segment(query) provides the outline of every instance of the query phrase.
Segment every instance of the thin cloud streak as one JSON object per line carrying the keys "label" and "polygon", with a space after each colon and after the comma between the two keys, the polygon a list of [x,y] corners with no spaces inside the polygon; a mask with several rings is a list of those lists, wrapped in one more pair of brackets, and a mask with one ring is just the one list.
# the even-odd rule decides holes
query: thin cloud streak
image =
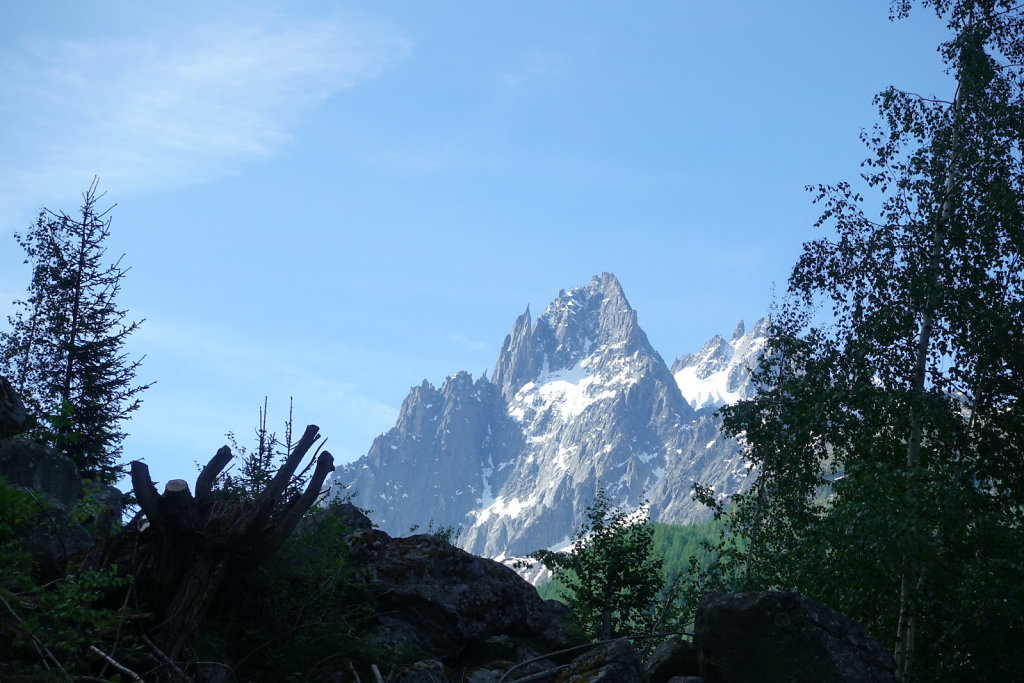
{"label": "thin cloud streak", "polygon": [[454,333],[447,336],[449,341],[461,347],[471,351],[478,352],[486,351],[490,346],[489,344],[460,334]]}
{"label": "thin cloud streak", "polygon": [[120,194],[203,182],[235,172],[242,164],[274,154],[290,139],[290,131],[304,111],[365,80],[379,76],[409,53],[409,43],[401,31],[387,24],[335,20],[297,21],[278,18],[258,24],[223,24],[156,36],[147,40],[61,41],[26,39],[0,63],[0,100],[8,123],[0,141],[11,152],[0,165],[0,217],[26,209],[22,202],[47,187],[46,202],[71,197],[96,173]]}
{"label": "thin cloud streak", "polygon": [[[289,396],[295,399],[295,418],[300,427],[308,423],[320,424],[323,435],[332,439],[330,448],[339,462],[347,462],[363,454],[378,431],[369,425],[391,425],[397,417],[396,409],[362,393],[356,384],[328,379],[346,375],[345,366],[348,355],[336,347],[326,348],[307,342],[274,342],[214,321],[169,320],[164,316],[151,314],[130,340],[129,354],[144,350],[147,355],[140,372],[140,379],[157,378],[157,384],[143,396],[143,404],[128,428],[152,440],[170,439],[174,432],[161,425],[190,425],[188,443],[193,448],[217,448],[225,432],[234,430],[246,446],[264,395],[269,398],[271,423],[276,427],[287,414]],[[157,447],[133,436],[126,445],[141,453],[156,451]]]}
{"label": "thin cloud streak", "polygon": [[518,94],[523,89],[531,84],[564,76],[567,72],[567,59],[561,52],[550,50],[533,49],[520,56],[519,61],[510,69],[498,75],[498,82],[506,90],[506,94]]}

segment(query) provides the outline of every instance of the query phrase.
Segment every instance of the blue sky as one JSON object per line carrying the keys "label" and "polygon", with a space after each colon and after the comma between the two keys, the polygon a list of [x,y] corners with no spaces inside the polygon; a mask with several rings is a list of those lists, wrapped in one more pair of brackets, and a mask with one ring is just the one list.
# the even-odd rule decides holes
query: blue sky
{"label": "blue sky", "polygon": [[774,284],[781,289],[803,242],[814,237],[815,210],[804,185],[856,178],[864,151],[857,134],[876,120],[872,96],[887,85],[946,96],[951,88],[935,49],[945,32],[926,10],[891,24],[886,1],[582,2],[66,2],[0,4],[0,313],[22,294],[29,277],[12,232],[25,229],[41,206],[71,212],[94,174],[115,207],[109,249],[131,267],[120,300],[144,325],[130,342],[130,353],[146,357],[139,379],[156,382],[129,426],[124,455],[149,461],[156,480],[193,476],[231,431],[248,436],[264,396],[269,396],[271,425],[280,425],[293,395],[297,423],[317,422],[338,461],[356,459],[393,421],[410,386],[464,369],[476,375],[491,369],[503,338],[528,303],[536,314],[559,292],[606,270],[616,273],[652,342],[667,361],[766,313]]}

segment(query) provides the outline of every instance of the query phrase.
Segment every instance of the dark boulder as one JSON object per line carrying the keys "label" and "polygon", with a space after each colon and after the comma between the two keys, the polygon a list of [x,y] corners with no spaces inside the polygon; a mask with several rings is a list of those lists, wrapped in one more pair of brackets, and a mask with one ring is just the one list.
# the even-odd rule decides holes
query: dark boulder
{"label": "dark boulder", "polygon": [[25,539],[27,549],[33,558],[38,579],[44,581],[62,577],[67,561],[78,556],[91,547],[92,537],[90,532],[73,520],[73,512],[81,499],[83,490],[77,469],[71,460],[40,444],[22,438],[0,439],[0,474],[10,485],[29,492],[37,504],[37,510],[31,531]]}
{"label": "dark boulder", "polygon": [[373,529],[373,523],[360,509],[350,503],[342,503],[328,509],[333,511],[343,523],[354,531],[367,531]]}
{"label": "dark boulder", "polygon": [[758,592],[735,594],[712,593],[705,596],[698,608],[695,624],[695,642],[702,676],[711,683],[753,683],[890,682],[895,681],[893,658],[853,620],[825,606],[792,592]]}
{"label": "dark boulder", "polygon": [[42,494],[47,504],[69,511],[76,506],[82,496],[82,482],[74,462],[68,457],[61,455],[46,447],[23,438],[0,440],[0,475],[12,485]]}
{"label": "dark boulder", "polygon": [[541,599],[534,588],[508,567],[492,560],[474,556],[432,535],[392,538],[382,531],[372,530],[352,536],[353,551],[365,565],[385,639],[411,655],[451,660],[465,650],[474,649],[495,636],[507,635],[534,652],[542,653],[560,649],[571,644],[568,610],[563,604]]}
{"label": "dark boulder", "polygon": [[674,677],[689,676],[697,676],[699,672],[696,650],[692,643],[683,640],[677,636],[675,636],[657,646],[648,661],[646,667],[651,683],[666,683]]}
{"label": "dark boulder", "polygon": [[31,421],[23,402],[6,377],[0,376],[0,439],[17,435],[23,433],[30,427]]}
{"label": "dark boulder", "polygon": [[102,566],[111,531],[123,513],[124,497],[118,488],[93,481],[82,481],[73,461],[47,447],[23,438],[0,439],[0,474],[9,484],[29,492],[39,506],[31,532],[26,537],[26,547],[33,557],[40,580],[62,577],[68,562],[73,560],[85,567]]}
{"label": "dark boulder", "polygon": [[622,638],[600,646],[585,653],[572,660],[566,668],[559,672],[556,683],[647,683],[648,678],[638,654],[628,639]]}

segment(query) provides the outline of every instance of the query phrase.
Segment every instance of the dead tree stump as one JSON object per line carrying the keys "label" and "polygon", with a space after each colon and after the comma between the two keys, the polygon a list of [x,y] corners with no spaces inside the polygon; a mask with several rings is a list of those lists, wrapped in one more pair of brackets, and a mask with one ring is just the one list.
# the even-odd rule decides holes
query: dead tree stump
{"label": "dead tree stump", "polygon": [[317,425],[309,425],[270,483],[251,501],[227,506],[213,496],[213,483],[233,457],[227,445],[219,449],[197,477],[194,495],[185,480],[169,480],[162,495],[158,495],[147,466],[138,460],[131,463],[131,476],[134,492],[148,525],[140,536],[140,546],[146,550],[139,588],[154,614],[153,640],[164,655],[175,663],[190,653],[196,634],[228,573],[253,568],[273,556],[294,530],[305,513],[317,500],[327,475],[334,470],[333,457],[326,450],[320,454],[304,492],[284,501],[284,496],[299,464],[319,437]]}

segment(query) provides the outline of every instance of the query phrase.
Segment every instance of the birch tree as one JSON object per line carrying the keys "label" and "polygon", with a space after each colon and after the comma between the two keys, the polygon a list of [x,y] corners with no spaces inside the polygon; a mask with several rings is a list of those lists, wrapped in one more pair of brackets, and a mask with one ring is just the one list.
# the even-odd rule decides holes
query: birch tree
{"label": "birch tree", "polygon": [[[932,0],[921,3],[947,21],[951,38],[939,48],[952,79],[948,96],[927,96],[892,87],[877,96],[881,122],[862,136],[872,153],[864,164],[862,192],[847,182],[813,188],[823,209],[818,225],[832,234],[807,243],[789,281],[789,299],[775,320],[774,356],[765,358],[766,369],[788,367],[784,383],[760,374],[761,392],[752,402],[725,410],[727,430],[746,439],[748,455],[761,471],[757,487],[739,499],[732,529],[746,535],[750,547],[727,568],[734,585],[796,587],[852,615],[891,645],[901,680],[1024,674],[1018,646],[1024,631],[1024,558],[1018,534],[1024,526],[1024,417],[1019,403],[1024,386],[1024,164],[1021,157],[1024,134],[1024,6],[1004,0]],[[893,4],[893,18],[906,18],[912,3],[900,1]],[[865,197],[880,199],[880,216],[870,218]]]}

